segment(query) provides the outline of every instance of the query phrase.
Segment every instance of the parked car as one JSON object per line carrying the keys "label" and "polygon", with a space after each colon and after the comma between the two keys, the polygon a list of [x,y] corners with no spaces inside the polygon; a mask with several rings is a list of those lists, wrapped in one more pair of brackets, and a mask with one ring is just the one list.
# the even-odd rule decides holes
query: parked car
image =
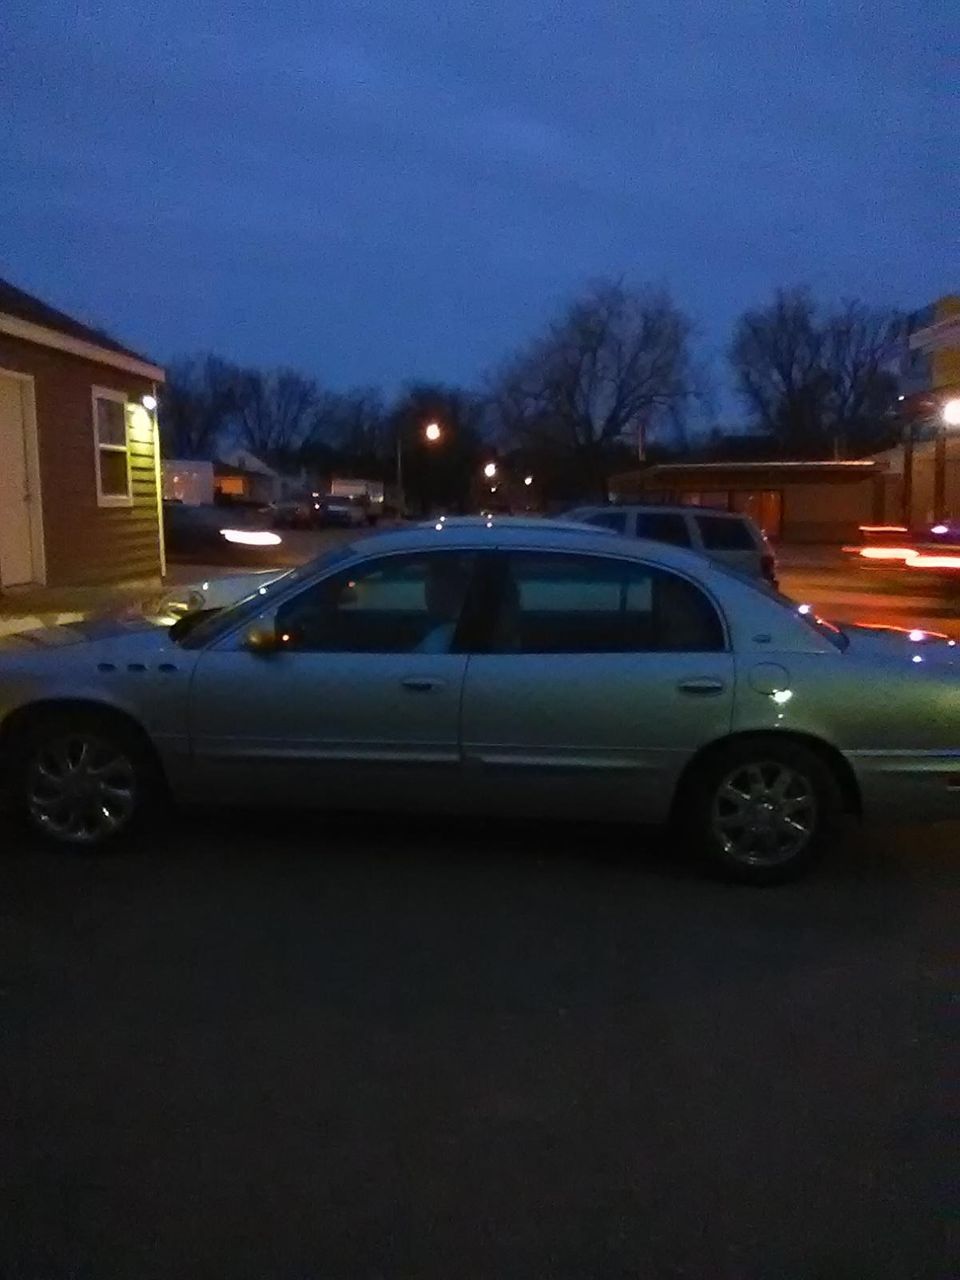
{"label": "parked car", "polygon": [[189,505],[165,499],[163,506],[165,546],[170,558],[203,563],[270,564],[276,561],[277,549],[282,541],[281,536],[272,530],[269,510],[264,508],[216,505],[202,506]]}
{"label": "parked car", "polygon": [[273,507],[273,523],[275,528],[306,529],[313,527],[317,524],[321,507],[320,496],[310,493],[306,493],[279,500]]}
{"label": "parked car", "polygon": [[773,586],[777,586],[776,561],[773,549],[766,536],[750,517],[743,514],[693,506],[640,505],[623,504],[608,506],[581,506],[567,513],[569,518],[609,528],[628,537],[643,538],[700,551],[739,572],[764,579]]}
{"label": "parked car", "polygon": [[366,522],[371,526],[375,525],[384,514],[385,491],[383,482],[361,479],[355,479],[340,477],[331,480],[330,489],[331,498],[350,498],[362,509]]}
{"label": "parked car", "polygon": [[321,527],[355,528],[364,526],[369,523],[367,510],[363,503],[349,496],[331,496],[320,499],[320,507],[317,513],[317,524]]}
{"label": "parked car", "polygon": [[829,625],[775,593],[689,550],[541,520],[456,519],[361,539],[261,586],[230,608],[188,616],[170,628],[123,620],[50,630],[0,641],[0,770],[15,810],[53,843],[80,849],[117,844],[152,824],[161,798],[230,804],[267,803],[674,822],[683,839],[727,875],[762,884],[796,875],[827,847],[841,814],[933,820],[960,816],[960,666],[953,643]]}

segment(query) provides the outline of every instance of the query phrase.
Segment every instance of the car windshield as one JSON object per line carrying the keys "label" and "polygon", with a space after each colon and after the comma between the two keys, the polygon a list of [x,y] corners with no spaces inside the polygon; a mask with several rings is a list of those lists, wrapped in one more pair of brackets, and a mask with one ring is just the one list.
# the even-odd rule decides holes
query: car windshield
{"label": "car windshield", "polygon": [[318,572],[351,558],[356,550],[353,544],[344,544],[283,574],[268,584],[261,586],[235,603],[216,609],[200,610],[183,618],[170,628],[171,639],[186,648],[200,648],[222,631],[241,621],[248,614],[261,610],[280,594],[296,583],[310,578]]}

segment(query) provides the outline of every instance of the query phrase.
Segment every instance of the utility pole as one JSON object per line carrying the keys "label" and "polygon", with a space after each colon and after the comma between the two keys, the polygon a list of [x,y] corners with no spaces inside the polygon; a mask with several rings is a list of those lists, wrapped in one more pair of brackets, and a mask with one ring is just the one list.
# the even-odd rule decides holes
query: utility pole
{"label": "utility pole", "polygon": [[938,417],[936,428],[934,466],[933,514],[935,523],[941,523],[946,518],[946,472],[947,450],[947,423],[942,413]]}
{"label": "utility pole", "polygon": [[908,416],[904,422],[903,431],[903,471],[902,494],[902,522],[909,530],[912,526],[914,475],[914,425],[912,417]]}
{"label": "utility pole", "polygon": [[402,423],[398,421],[396,437],[396,475],[397,495],[398,515],[403,518],[406,512],[403,472],[402,439],[403,430]]}

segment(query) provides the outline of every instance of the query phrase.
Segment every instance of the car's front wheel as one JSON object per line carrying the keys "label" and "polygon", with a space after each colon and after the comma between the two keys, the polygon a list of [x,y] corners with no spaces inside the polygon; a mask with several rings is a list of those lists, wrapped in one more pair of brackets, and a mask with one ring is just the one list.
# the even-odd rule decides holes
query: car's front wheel
{"label": "car's front wheel", "polygon": [[118,847],[144,826],[148,815],[155,810],[160,794],[159,771],[150,751],[135,728],[110,715],[82,712],[39,715],[26,723],[16,745],[17,761],[14,800],[28,824],[53,844],[82,850]]}
{"label": "car's front wheel", "polygon": [[756,884],[780,883],[800,875],[815,862],[836,829],[842,801],[836,778],[818,753],[801,744],[758,738],[730,744],[708,757],[697,769],[681,802],[681,819],[698,852],[705,856],[716,871],[729,878]]}

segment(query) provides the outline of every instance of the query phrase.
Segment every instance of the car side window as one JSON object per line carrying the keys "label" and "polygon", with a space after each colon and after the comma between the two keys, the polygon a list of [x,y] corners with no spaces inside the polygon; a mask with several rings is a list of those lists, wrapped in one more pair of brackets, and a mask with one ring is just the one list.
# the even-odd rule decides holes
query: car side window
{"label": "car side window", "polygon": [[445,653],[455,651],[458,631],[472,579],[475,555],[452,551],[432,551],[427,553],[386,557],[357,566],[320,581],[278,607],[275,625],[282,649],[302,652]]}
{"label": "car side window", "polygon": [[642,512],[637,515],[636,536],[679,546],[689,547],[691,543],[690,535],[686,519],[683,515],[675,513],[656,513]]}
{"label": "car side window", "polygon": [[753,551],[757,549],[749,528],[743,520],[705,515],[696,517],[705,551]]}
{"label": "car side window", "polygon": [[627,526],[627,513],[622,511],[600,511],[588,515],[584,518],[587,523],[597,526],[611,529],[620,534],[625,534]]}
{"label": "car side window", "polygon": [[688,580],[660,568],[600,557],[531,552],[510,554],[506,559],[497,615],[493,630],[492,652],[517,653],[711,652],[725,648],[723,627],[715,607],[703,591]]}

